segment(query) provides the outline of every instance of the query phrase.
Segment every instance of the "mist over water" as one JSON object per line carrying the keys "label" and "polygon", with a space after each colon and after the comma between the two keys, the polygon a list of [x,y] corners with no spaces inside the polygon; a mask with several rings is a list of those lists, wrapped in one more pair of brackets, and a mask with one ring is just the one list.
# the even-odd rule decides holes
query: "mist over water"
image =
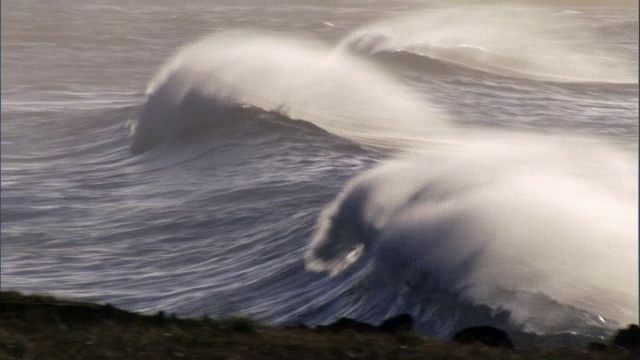
{"label": "mist over water", "polygon": [[3,287],[114,304],[134,311],[172,311],[181,316],[224,316],[241,313],[273,324],[305,323],[312,326],[347,316],[374,323],[400,313],[411,313],[421,334],[445,337],[464,326],[489,324],[511,331],[532,331],[545,336],[570,332],[587,342],[638,318],[638,187],[637,19],[625,8],[567,1],[546,7],[537,2],[489,4],[439,1],[328,5],[321,3],[262,5],[204,1],[98,5],[67,0],[69,10],[58,16],[51,3],[42,1],[3,4],[3,14],[2,153],[2,259]]}
{"label": "mist over water", "polygon": [[[147,89],[148,100],[142,115],[133,132],[134,147],[143,142],[157,143],[172,134],[187,121],[195,121],[193,116],[184,119],[177,110],[194,104],[188,103],[195,97],[213,104],[220,108],[241,105],[253,106],[269,111],[277,111],[293,119],[304,119],[334,133],[374,145],[390,146],[399,141],[405,142],[421,133],[423,137],[443,126],[444,114],[428,102],[425,95],[419,95],[365,59],[333,51],[327,46],[313,40],[249,33],[229,33],[210,36],[184,48],[156,74]],[[206,113],[207,121],[215,121],[215,114]]]}
{"label": "mist over water", "polygon": [[402,51],[501,75],[565,82],[596,82],[637,83],[638,76],[637,67],[633,60],[631,51],[612,49],[603,37],[578,20],[570,17],[574,12],[553,8],[543,8],[465,5],[453,8],[429,9],[380,20],[352,31],[339,45],[360,52],[376,53]]}
{"label": "mist over water", "polygon": [[382,163],[373,169],[352,179],[319,219],[312,244],[306,256],[308,269],[338,274],[362,254],[370,254],[370,261],[379,266],[388,266],[401,283],[407,271],[434,274],[446,287],[459,290],[477,303],[508,309],[517,320],[545,333],[564,320],[562,315],[540,321],[542,311],[553,311],[550,307],[543,309],[535,308],[524,294],[542,294],[562,304],[573,304],[589,312],[620,323],[633,322],[637,317],[637,295],[638,289],[637,262],[637,157],[595,141],[545,138],[515,134],[468,134],[465,142],[451,149],[430,151],[426,154],[405,155]]}

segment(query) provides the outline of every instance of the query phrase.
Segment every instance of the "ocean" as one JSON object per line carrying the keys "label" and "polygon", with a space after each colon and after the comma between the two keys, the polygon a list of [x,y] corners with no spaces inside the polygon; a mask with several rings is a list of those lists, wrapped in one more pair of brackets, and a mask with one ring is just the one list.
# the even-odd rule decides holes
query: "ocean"
{"label": "ocean", "polygon": [[186,317],[246,315],[271,324],[327,324],[343,316],[377,324],[401,312],[414,316],[420,334],[446,338],[464,326],[487,325],[545,335],[605,336],[638,318],[638,5],[628,1],[589,2],[563,0],[554,2],[422,1],[217,1],[33,0],[2,2],[1,288],[102,303],[142,312],[164,311]]}

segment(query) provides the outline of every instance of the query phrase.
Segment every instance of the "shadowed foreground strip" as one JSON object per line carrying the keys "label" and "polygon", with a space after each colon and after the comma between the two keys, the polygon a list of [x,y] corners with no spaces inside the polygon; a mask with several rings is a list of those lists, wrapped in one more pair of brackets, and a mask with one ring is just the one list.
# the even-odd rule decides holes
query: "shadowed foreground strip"
{"label": "shadowed foreground strip", "polygon": [[160,313],[153,315],[138,315],[109,306],[67,301],[43,296],[27,296],[14,292],[0,292],[0,359],[258,359],[521,359],[632,359],[630,352],[611,348],[600,352],[554,349],[530,351],[509,351],[478,345],[461,345],[443,341],[423,338],[408,332],[397,335],[351,331],[323,332],[300,328],[282,329],[259,324],[249,319],[235,318],[220,320],[180,319]]}

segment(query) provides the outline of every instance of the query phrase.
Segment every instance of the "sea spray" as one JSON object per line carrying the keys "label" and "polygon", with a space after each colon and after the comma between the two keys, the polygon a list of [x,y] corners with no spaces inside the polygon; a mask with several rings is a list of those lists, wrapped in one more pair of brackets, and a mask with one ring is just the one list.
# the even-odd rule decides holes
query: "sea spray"
{"label": "sea spray", "polygon": [[[318,220],[315,233],[306,255],[307,269],[337,274],[359,260],[368,261],[401,283],[417,273],[427,274],[453,293],[460,292],[476,303],[509,310],[516,322],[529,325],[529,330],[549,332],[566,323],[569,312],[563,309],[553,316],[546,314],[556,311],[551,308],[538,306],[534,300],[538,294],[561,306],[581,309],[590,315],[581,319],[571,318],[574,330],[601,317],[605,328],[608,321],[623,323],[635,321],[638,315],[637,232],[637,160],[635,156],[594,140],[544,138],[539,135],[496,134],[469,134],[455,147],[409,154],[385,161],[373,169],[354,178],[325,210]],[[417,283],[417,287],[432,287]]]}
{"label": "sea spray", "polygon": [[631,55],[609,47],[600,35],[579,22],[567,27],[567,22],[576,22],[563,16],[552,16],[559,10],[540,8],[536,9],[499,6],[484,7],[469,5],[460,5],[454,8],[434,8],[381,19],[353,31],[342,40],[338,47],[371,54],[402,51],[501,75],[552,81],[579,82],[638,83],[637,63]]}
{"label": "sea spray", "polygon": [[[191,126],[185,118],[213,123],[222,116],[229,107],[244,105],[281,112],[292,118],[311,122],[335,134],[372,145],[393,147],[408,142],[418,134],[423,138],[439,128],[444,128],[445,114],[429,103],[424,94],[420,96],[370,62],[347,53],[336,52],[324,44],[310,40],[282,36],[237,32],[212,35],[183,48],[153,77],[147,89],[147,100],[139,120],[132,129],[132,147],[141,151],[152,147]],[[200,112],[200,116],[184,116],[184,112],[194,108],[208,108]]]}

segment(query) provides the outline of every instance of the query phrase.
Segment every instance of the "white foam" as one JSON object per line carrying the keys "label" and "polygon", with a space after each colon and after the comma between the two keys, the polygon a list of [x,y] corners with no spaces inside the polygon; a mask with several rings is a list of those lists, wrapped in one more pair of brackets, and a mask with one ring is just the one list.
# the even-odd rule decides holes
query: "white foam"
{"label": "white foam", "polygon": [[[362,27],[350,33],[341,43],[340,47],[373,53],[402,50],[480,70],[505,75],[553,81],[586,82],[638,83],[638,63],[619,52],[611,51],[595,33],[579,22],[566,26],[566,19],[550,16],[557,10],[540,8],[524,11],[504,6],[458,6],[453,8],[430,9],[380,20]],[[602,54],[612,55],[603,59]]]}
{"label": "white foam", "polygon": [[637,321],[638,313],[638,220],[637,157],[594,140],[549,139],[540,136],[501,134],[468,135],[455,146],[410,154],[381,163],[378,167],[353,179],[320,217],[306,259],[309,270],[337,273],[355,261],[352,251],[362,247],[380,264],[391,263],[395,274],[401,273],[400,267],[416,267],[439,276],[452,289],[463,289],[476,302],[510,309],[516,318],[523,321],[539,316],[526,300],[502,297],[503,291],[532,293],[541,292],[555,300],[622,323]]}
{"label": "white foam", "polygon": [[222,33],[205,38],[180,50],[153,78],[148,87],[145,109],[134,133],[145,132],[167,134],[154,128],[163,126],[175,129],[175,122],[182,119],[160,120],[175,109],[181,107],[185,96],[195,93],[221,103],[247,104],[268,110],[277,110],[292,118],[309,121],[333,133],[373,145],[390,145],[407,142],[418,134],[422,138],[439,128],[446,128],[445,115],[422,96],[417,94],[368,61],[349,54],[334,51],[329,47],[314,41],[273,35],[242,33]]}

